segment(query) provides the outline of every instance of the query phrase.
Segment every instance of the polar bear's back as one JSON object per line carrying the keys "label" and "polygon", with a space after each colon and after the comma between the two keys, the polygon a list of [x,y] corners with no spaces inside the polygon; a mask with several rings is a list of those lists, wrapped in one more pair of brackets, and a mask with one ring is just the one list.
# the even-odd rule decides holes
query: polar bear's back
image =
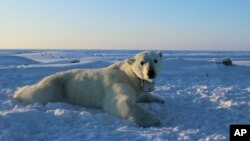
{"label": "polar bear's back", "polygon": [[121,81],[122,78],[124,78],[123,74],[119,69],[119,67],[108,67],[106,68],[101,69],[79,70],[75,70],[67,72],[65,72],[66,82],[64,82],[64,88],[66,99],[71,103],[82,105],[86,107],[101,108],[103,103],[102,101],[105,99],[108,89],[115,83]]}

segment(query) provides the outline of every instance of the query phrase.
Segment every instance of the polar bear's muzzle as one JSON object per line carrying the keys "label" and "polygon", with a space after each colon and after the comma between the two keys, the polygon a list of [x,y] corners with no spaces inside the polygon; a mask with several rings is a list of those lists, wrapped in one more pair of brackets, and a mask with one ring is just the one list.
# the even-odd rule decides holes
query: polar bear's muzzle
{"label": "polar bear's muzzle", "polygon": [[156,76],[156,74],[154,70],[153,69],[149,69],[147,74],[149,79],[154,79]]}
{"label": "polar bear's muzzle", "polygon": [[152,82],[157,76],[157,73],[152,65],[148,63],[146,63],[146,64],[143,68],[143,76],[142,80],[144,77],[144,80]]}

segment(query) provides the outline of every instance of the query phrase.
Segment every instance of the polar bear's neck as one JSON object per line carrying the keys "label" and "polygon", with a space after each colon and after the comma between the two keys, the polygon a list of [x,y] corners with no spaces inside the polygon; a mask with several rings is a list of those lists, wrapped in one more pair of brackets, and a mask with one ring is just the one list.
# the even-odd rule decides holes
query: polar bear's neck
{"label": "polar bear's neck", "polygon": [[124,62],[121,66],[120,68],[122,72],[123,71],[125,73],[133,87],[137,89],[137,90],[141,90],[141,87],[140,80],[133,71],[131,67],[128,63]]}

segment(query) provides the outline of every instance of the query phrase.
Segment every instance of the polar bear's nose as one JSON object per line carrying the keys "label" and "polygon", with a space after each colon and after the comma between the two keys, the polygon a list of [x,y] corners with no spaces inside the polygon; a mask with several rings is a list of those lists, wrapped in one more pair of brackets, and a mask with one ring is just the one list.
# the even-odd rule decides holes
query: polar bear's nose
{"label": "polar bear's nose", "polygon": [[150,79],[155,78],[155,71],[150,69],[147,74]]}

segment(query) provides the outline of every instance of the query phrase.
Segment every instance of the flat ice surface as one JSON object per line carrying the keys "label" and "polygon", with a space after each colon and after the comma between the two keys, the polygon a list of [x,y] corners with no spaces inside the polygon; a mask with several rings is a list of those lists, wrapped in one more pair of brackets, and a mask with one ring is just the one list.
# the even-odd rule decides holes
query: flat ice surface
{"label": "flat ice surface", "polygon": [[[147,104],[140,104],[145,108],[151,111],[158,116],[162,123],[160,127],[141,128],[134,123],[114,117],[100,110],[84,108],[84,107],[59,102],[49,103],[45,105],[39,104],[25,105],[17,101],[12,99],[13,94],[16,89],[25,85],[33,84],[50,74],[61,71],[72,69],[98,68],[107,66],[115,62],[120,61],[131,57],[139,51],[129,51],[67,50],[0,50],[0,141],[24,141],[37,140],[41,141],[45,140],[70,141],[94,140],[107,141],[113,140],[117,141],[124,140],[138,141],[157,140],[198,140],[202,141],[215,140],[229,140],[229,124],[250,124],[250,52],[224,52],[202,51],[164,51],[164,61],[162,71],[157,80],[154,94],[164,99],[166,104],[159,104],[155,103]],[[217,62],[225,57],[231,57],[235,65],[228,67]],[[79,63],[69,63],[73,60],[79,60]]]}

